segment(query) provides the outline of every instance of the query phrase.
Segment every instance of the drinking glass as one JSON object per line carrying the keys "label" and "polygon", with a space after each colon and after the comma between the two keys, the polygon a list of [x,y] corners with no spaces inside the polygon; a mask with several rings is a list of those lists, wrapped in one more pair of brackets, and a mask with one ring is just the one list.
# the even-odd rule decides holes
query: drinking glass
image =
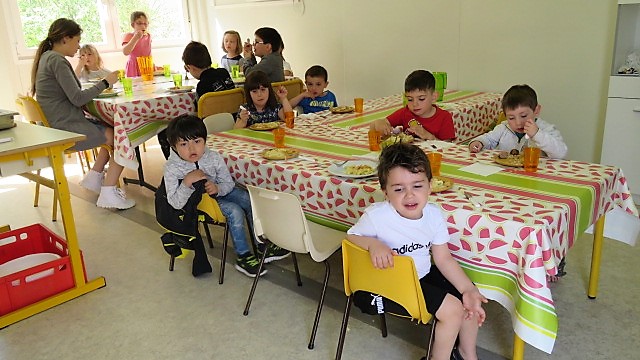
{"label": "drinking glass", "polygon": [[541,149],[537,147],[524,147],[524,168],[525,172],[536,172],[538,168],[540,155],[541,155]]}
{"label": "drinking glass", "polygon": [[132,78],[124,77],[123,79],[122,77],[121,84],[122,82],[124,92],[126,96],[132,96],[133,94],[133,83]]}
{"label": "drinking glass", "polygon": [[178,88],[182,87],[182,74],[173,74],[173,78],[174,86]]}
{"label": "drinking glass", "polygon": [[355,98],[354,101],[355,112],[360,113],[364,112],[363,111],[363,107],[364,99],[362,98]]}
{"label": "drinking glass", "polygon": [[368,135],[369,147],[370,151],[379,151],[381,150],[380,145],[381,136],[381,132],[380,132],[376,130],[373,129],[369,130]]}
{"label": "drinking glass", "polygon": [[438,152],[428,152],[427,156],[429,160],[432,176],[440,176],[440,170],[441,164],[442,154]]}
{"label": "drinking glass", "polygon": [[274,142],[274,146],[277,148],[284,148],[285,146],[285,129],[283,128],[278,128],[274,130],[273,129]]}
{"label": "drinking glass", "polygon": [[293,129],[294,127],[294,117],[295,119],[294,112],[292,111],[286,111],[284,112],[285,118],[285,123],[287,127]]}

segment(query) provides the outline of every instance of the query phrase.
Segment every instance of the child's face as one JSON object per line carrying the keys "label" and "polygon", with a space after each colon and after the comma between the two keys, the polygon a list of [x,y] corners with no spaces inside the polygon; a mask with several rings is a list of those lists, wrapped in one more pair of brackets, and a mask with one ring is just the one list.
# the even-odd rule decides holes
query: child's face
{"label": "child's face", "polygon": [[226,52],[235,54],[238,46],[238,40],[236,35],[234,34],[226,34],[223,39],[224,47]]}
{"label": "child's face", "polygon": [[149,24],[147,18],[143,16],[137,18],[131,25],[135,31],[141,31],[146,32],[147,28]]}
{"label": "child's face", "polygon": [[174,149],[182,159],[189,162],[194,163],[199,160],[203,156],[205,149],[205,145],[206,143],[204,138],[197,138],[189,140],[181,139],[175,144]]}
{"label": "child's face", "polygon": [[529,119],[534,119],[539,115],[540,109],[540,105],[537,105],[535,109],[531,109],[530,107],[526,106],[519,106],[513,109],[505,109],[505,114],[508,121],[509,128],[514,132],[523,133],[525,132],[524,128],[525,122]]}
{"label": "child's face", "polygon": [[326,87],[327,87],[328,83],[323,77],[314,77],[308,76],[305,78],[305,82],[307,89],[311,96],[311,98],[315,98],[323,94]]}
{"label": "child's face", "polygon": [[437,94],[435,91],[423,90],[413,90],[405,93],[408,103],[407,105],[409,110],[415,115],[422,118],[427,117],[432,110],[433,104],[437,98]]}
{"label": "child's face", "polygon": [[98,65],[97,60],[97,58],[95,54],[89,50],[83,50],[80,52],[80,56],[85,58],[86,60],[86,66],[92,69]]}
{"label": "child's face", "polygon": [[250,92],[253,104],[258,108],[262,109],[263,108],[264,108],[269,98],[269,89],[263,86],[260,86],[259,88],[251,90]]}
{"label": "child's face", "polygon": [[253,46],[255,55],[259,57],[262,57],[271,53],[272,51],[271,46],[270,44],[266,44],[262,41],[264,40],[258,36],[255,36]]}
{"label": "child's face", "polygon": [[396,166],[389,171],[387,182],[384,192],[386,197],[395,210],[403,217],[409,219],[421,219],[423,210],[427,203],[430,192],[430,185],[425,172],[413,173],[405,168],[400,166]]}

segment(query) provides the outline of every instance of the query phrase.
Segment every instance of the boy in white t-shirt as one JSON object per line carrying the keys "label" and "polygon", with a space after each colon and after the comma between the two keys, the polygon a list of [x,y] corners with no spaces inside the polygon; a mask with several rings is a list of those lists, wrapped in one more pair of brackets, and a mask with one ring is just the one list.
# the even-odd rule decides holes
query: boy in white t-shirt
{"label": "boy in white t-shirt", "polygon": [[[477,360],[476,347],[477,333],[486,316],[482,306],[487,300],[469,279],[450,253],[447,244],[449,236],[444,218],[436,205],[429,204],[431,172],[428,160],[424,152],[415,145],[395,144],[384,149],[379,159],[378,174],[380,184],[387,201],[374,204],[367,208],[358,222],[347,233],[348,240],[369,251],[374,267],[382,269],[393,266],[394,256],[402,255],[411,256],[414,260],[428,310],[438,321],[434,343],[432,347],[432,359],[462,358],[466,360]],[[390,311],[395,304],[385,298],[385,305]],[[454,350],[457,336],[459,340],[458,348]],[[435,264],[431,264],[430,249]]]}

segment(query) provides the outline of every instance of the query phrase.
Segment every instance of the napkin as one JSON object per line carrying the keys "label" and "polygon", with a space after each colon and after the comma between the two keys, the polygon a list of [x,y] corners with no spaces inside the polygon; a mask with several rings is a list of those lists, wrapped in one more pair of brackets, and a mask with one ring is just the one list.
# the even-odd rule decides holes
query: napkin
{"label": "napkin", "polygon": [[474,164],[463,167],[458,170],[484,176],[488,176],[499,172],[503,170],[503,168],[498,166],[491,165],[483,163],[474,163]]}
{"label": "napkin", "polygon": [[437,140],[427,140],[423,143],[425,144],[427,148],[435,150],[444,149],[448,148],[454,145],[454,143],[450,142],[443,141]]}

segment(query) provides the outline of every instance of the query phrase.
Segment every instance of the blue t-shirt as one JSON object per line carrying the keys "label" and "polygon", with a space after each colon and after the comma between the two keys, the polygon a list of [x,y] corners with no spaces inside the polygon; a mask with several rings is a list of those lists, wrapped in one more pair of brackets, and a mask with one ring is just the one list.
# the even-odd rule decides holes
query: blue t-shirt
{"label": "blue t-shirt", "polygon": [[[254,105],[245,104],[242,106],[249,111],[249,118],[247,122],[247,127],[257,123],[264,123],[269,122],[280,121],[279,110],[282,109],[282,104],[278,103],[275,108],[266,107],[263,111],[259,112],[256,109]],[[240,108],[239,112],[242,110]]]}
{"label": "blue t-shirt", "polygon": [[319,96],[314,99],[310,98],[304,98],[300,101],[298,105],[302,107],[304,114],[313,113],[329,109],[329,108],[338,106],[336,98],[334,94],[330,91],[326,91],[324,96]]}

